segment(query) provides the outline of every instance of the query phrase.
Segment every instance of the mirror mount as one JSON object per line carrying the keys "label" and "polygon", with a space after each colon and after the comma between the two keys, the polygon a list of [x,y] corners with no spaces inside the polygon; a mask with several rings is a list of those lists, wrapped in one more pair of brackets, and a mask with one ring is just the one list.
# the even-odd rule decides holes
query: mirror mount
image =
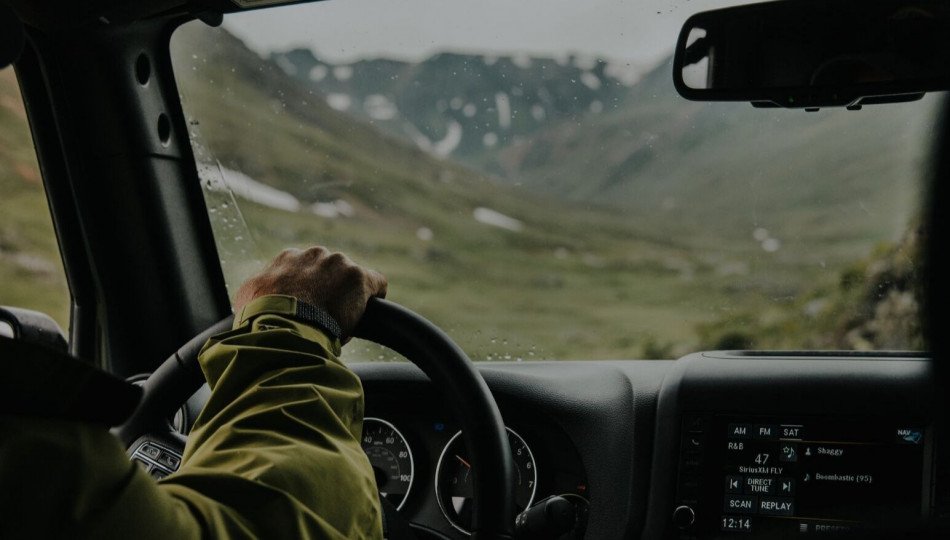
{"label": "mirror mount", "polygon": [[[860,97],[848,103],[816,105],[812,106],[806,105],[783,105],[773,101],[750,101],[753,107],[758,108],[801,108],[808,112],[817,112],[823,107],[842,107],[854,111],[861,110],[864,105],[871,105],[891,103],[902,103],[916,101],[922,99],[925,95],[924,91],[915,93],[875,96]],[[804,97],[797,103],[808,103],[808,98]]]}

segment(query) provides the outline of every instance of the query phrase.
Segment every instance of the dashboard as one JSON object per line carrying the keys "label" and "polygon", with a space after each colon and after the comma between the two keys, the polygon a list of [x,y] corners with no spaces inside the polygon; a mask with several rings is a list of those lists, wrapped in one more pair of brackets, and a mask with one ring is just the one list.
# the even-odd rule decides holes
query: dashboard
{"label": "dashboard", "polygon": [[[584,507],[586,538],[667,538],[683,540],[713,538],[795,538],[855,531],[867,526],[902,527],[926,517],[950,513],[950,474],[933,421],[934,397],[929,359],[896,354],[703,352],[672,361],[626,361],[483,363],[477,365],[498,403],[506,423],[516,465],[518,503],[525,507],[559,494]],[[366,421],[362,441],[385,497],[423,538],[465,539],[471,503],[466,453],[449,405],[416,367],[407,363],[352,364],[366,392]],[[132,456],[160,474],[168,474],[138,448]],[[177,450],[166,443],[155,455]]]}

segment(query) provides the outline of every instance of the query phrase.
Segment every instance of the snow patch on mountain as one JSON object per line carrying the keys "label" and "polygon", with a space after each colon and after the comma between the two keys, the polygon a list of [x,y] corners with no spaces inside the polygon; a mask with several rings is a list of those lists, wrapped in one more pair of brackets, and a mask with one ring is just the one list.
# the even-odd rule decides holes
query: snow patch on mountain
{"label": "snow patch on mountain", "polygon": [[352,76],[353,72],[353,68],[349,66],[338,66],[333,69],[333,77],[339,81],[345,81],[349,80]]}
{"label": "snow patch on mountain", "polygon": [[511,108],[509,99],[506,93],[499,92],[495,94],[495,101],[498,117],[499,124],[502,129],[508,129],[511,125]]}
{"label": "snow patch on mountain", "polygon": [[327,66],[318,64],[311,69],[309,73],[309,79],[315,82],[319,82],[325,79],[329,71]]}
{"label": "snow patch on mountain", "polygon": [[412,124],[408,122],[404,124],[404,130],[415,143],[422,150],[440,157],[446,157],[452,153],[458,146],[461,142],[463,134],[463,127],[456,121],[452,120],[447,124],[445,136],[440,140],[434,142],[421,132]]}
{"label": "snow patch on mountain", "polygon": [[379,94],[370,94],[364,101],[363,106],[364,110],[369,117],[375,120],[393,120],[398,114],[398,108],[387,97]]}
{"label": "snow patch on mountain", "polygon": [[421,150],[428,152],[432,152],[432,142],[426,135],[422,133],[410,122],[405,122],[403,125],[403,130]]}
{"label": "snow patch on mountain", "polygon": [[279,56],[276,60],[278,66],[288,75],[294,76],[297,72],[297,66],[292,62],[285,56]]}
{"label": "snow patch on mountain", "polygon": [[352,104],[352,100],[349,95],[340,93],[331,93],[326,96],[326,103],[332,108],[338,111],[344,112],[350,109]]}
{"label": "snow patch on mountain", "polygon": [[477,221],[484,224],[504,229],[515,232],[519,232],[523,230],[524,226],[522,222],[518,220],[491,209],[484,207],[478,207],[473,210],[473,218]]}
{"label": "snow patch on mountain", "polygon": [[291,212],[296,212],[300,210],[301,204],[297,198],[290,194],[258,181],[240,171],[221,167],[220,169],[227,187],[235,196],[275,209]]}
{"label": "snow patch on mountain", "polygon": [[458,122],[453,120],[447,126],[447,133],[443,139],[433,144],[432,149],[433,153],[441,157],[445,157],[451,154],[458,146],[462,140],[463,130],[462,126]]}
{"label": "snow patch on mountain", "polygon": [[351,204],[341,198],[336,200],[327,202],[318,202],[311,205],[310,210],[315,215],[330,219],[334,219],[340,217],[351,217],[355,214],[355,210]]}
{"label": "snow patch on mountain", "polygon": [[582,83],[590,89],[595,91],[601,88],[602,82],[598,76],[592,72],[586,71],[581,74],[580,78]]}
{"label": "snow patch on mountain", "polygon": [[531,114],[534,119],[539,122],[543,121],[546,117],[546,113],[545,109],[542,105],[538,104],[534,104],[531,108]]}

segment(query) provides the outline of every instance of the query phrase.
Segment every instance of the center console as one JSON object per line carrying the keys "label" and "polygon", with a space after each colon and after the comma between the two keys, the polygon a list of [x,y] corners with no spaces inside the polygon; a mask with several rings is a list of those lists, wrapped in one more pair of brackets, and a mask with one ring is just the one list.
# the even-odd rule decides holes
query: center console
{"label": "center console", "polygon": [[833,357],[707,353],[684,358],[668,376],[660,391],[650,505],[643,537],[687,539],[726,538],[805,538],[857,531],[866,528],[910,526],[933,512],[935,483],[934,457],[935,437],[929,417],[932,395],[929,384],[929,362],[922,359],[896,356],[874,357]]}
{"label": "center console", "polygon": [[883,419],[731,415],[694,413],[683,415],[673,525],[701,537],[724,537],[736,533],[753,538],[769,538],[852,531],[856,528],[900,522],[911,523],[930,512],[931,434],[920,422]]}

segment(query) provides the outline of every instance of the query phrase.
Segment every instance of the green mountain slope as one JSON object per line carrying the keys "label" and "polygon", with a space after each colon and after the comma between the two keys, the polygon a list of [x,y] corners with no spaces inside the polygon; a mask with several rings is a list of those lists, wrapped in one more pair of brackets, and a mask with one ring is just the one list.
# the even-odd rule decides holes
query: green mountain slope
{"label": "green mountain slope", "polygon": [[45,312],[53,316],[64,329],[68,329],[69,295],[50,217],[22,102],[13,69],[0,70],[0,305],[20,306]]}
{"label": "green mountain slope", "polygon": [[[869,242],[900,238],[914,212],[933,133],[932,124],[940,96],[928,96],[921,102],[884,106],[869,106],[860,111],[830,110],[808,113],[799,110],[757,109],[742,103],[699,103],[683,101],[673,90],[670,61],[643,77],[616,112],[560,125],[505,150],[502,159],[508,180],[578,200],[601,202],[618,201],[645,221],[660,223],[667,234],[703,242],[711,240],[700,233],[715,222],[715,233],[748,237],[755,227],[765,227],[779,237],[814,246],[835,245],[834,250],[846,249],[850,257],[867,251]],[[569,152],[572,160],[550,159]],[[672,210],[676,220],[666,217]]]}

